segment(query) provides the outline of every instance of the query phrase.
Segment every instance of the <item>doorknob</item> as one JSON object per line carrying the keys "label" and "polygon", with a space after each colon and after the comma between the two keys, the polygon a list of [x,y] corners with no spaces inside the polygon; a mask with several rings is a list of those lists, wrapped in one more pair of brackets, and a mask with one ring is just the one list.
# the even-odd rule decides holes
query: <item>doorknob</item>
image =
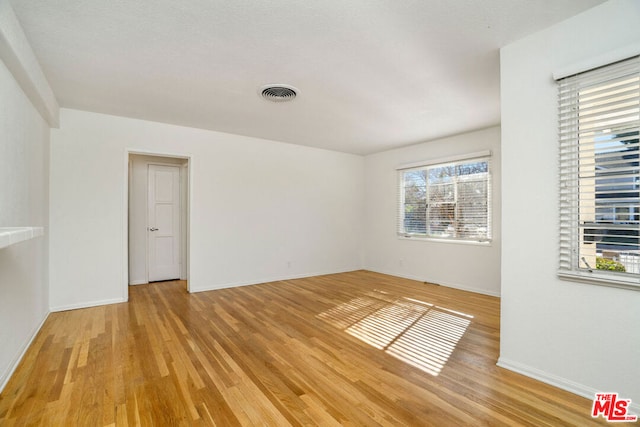
{"label": "doorknob", "polygon": [[150,230],[148,231],[153,231],[151,232],[156,231],[158,230],[158,228],[152,227],[148,229]]}

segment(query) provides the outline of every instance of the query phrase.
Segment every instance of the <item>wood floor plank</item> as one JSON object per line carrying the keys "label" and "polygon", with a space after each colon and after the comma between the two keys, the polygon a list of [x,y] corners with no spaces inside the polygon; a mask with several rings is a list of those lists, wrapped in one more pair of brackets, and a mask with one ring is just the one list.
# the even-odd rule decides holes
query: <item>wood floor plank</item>
{"label": "wood floor plank", "polygon": [[130,287],[129,303],[51,313],[0,397],[0,426],[44,425],[137,426],[141,425],[246,426],[256,425],[279,426],[382,426],[521,425],[525,426],[602,425],[606,422],[590,418],[591,401],[495,366],[499,352],[500,299],[365,271],[359,271],[192,294],[187,294],[185,282],[177,281]]}

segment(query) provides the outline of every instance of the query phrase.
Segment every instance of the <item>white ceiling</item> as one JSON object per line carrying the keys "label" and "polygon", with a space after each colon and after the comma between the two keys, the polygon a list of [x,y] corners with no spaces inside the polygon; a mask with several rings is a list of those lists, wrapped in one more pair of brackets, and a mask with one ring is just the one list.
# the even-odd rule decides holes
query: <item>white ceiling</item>
{"label": "white ceiling", "polygon": [[[359,154],[366,154],[499,124],[499,47],[602,3],[602,0],[297,0],[14,0],[10,1],[61,106],[65,107],[203,128]],[[299,88],[299,97],[290,103],[272,103],[259,98],[258,89],[266,83],[285,83]]]}

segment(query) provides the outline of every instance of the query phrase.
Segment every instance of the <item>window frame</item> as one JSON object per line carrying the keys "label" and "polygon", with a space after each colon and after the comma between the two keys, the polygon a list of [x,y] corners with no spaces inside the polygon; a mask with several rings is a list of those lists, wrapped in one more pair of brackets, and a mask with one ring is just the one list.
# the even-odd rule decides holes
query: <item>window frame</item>
{"label": "window frame", "polygon": [[[586,261],[584,257],[591,258],[604,257],[604,244],[598,256],[597,243],[612,230],[620,228],[615,216],[607,223],[602,212],[606,210],[606,198],[622,190],[615,190],[616,173],[600,172],[603,168],[598,166],[598,155],[604,165],[608,162],[619,168],[624,161],[614,155],[618,151],[625,154],[627,150],[597,148],[601,144],[608,144],[612,141],[622,141],[622,135],[630,129],[631,152],[636,151],[640,134],[640,93],[630,99],[631,106],[624,107],[638,113],[631,113],[629,121],[621,120],[617,122],[609,116],[628,100],[618,101],[610,95],[606,104],[608,109],[603,112],[601,106],[593,107],[595,101],[590,100],[589,92],[610,90],[613,81],[640,79],[640,55],[557,79],[558,98],[559,210],[559,255],[558,278],[585,283],[640,290],[640,273],[616,272],[598,269]],[[598,132],[592,131],[595,119],[607,125],[606,136],[599,140]],[[639,154],[634,153],[624,168],[625,174],[629,168],[633,180],[635,160]],[[629,207],[637,210],[640,205],[632,194]],[[627,220],[633,224],[633,217],[639,214],[629,211]],[[634,233],[626,233],[619,236],[631,240]],[[592,172],[585,173],[586,165],[591,165]],[[615,252],[635,252],[634,248]],[[583,116],[581,120],[580,105],[584,105]],[[616,206],[609,206],[614,214]],[[633,225],[625,229],[635,230]],[[637,227],[640,234],[640,222]],[[593,251],[593,256],[587,254]]]}
{"label": "window frame", "polygon": [[[397,167],[398,192],[396,234],[399,239],[478,245],[487,246],[491,244],[493,238],[492,233],[492,158],[491,151],[486,151],[425,161],[402,165]],[[426,175],[431,170],[453,166],[457,174],[452,176],[452,180],[449,184],[453,185],[454,198],[453,202],[456,218],[454,222],[463,220],[456,216],[461,213],[458,209],[460,205],[459,188],[463,182],[478,181],[486,183],[486,199],[482,199],[486,205],[486,214],[485,218],[486,234],[482,237],[473,236],[467,237],[448,236],[429,232],[430,223],[429,212],[429,181],[428,177],[425,178],[424,222],[425,232],[421,233],[410,232],[406,231],[405,200],[406,195],[405,180],[405,173],[424,169]],[[459,165],[485,162],[487,171],[476,175],[484,175],[484,179],[468,178],[475,174],[457,175]],[[467,218],[472,211],[467,211]]]}

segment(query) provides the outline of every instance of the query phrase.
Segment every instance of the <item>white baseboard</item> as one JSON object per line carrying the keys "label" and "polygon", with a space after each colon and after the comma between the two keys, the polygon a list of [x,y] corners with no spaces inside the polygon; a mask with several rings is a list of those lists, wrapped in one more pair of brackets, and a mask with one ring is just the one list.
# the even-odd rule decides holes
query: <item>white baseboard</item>
{"label": "white baseboard", "polygon": [[481,289],[465,287],[454,283],[440,282],[429,280],[428,278],[415,276],[406,274],[400,274],[396,272],[392,272],[376,269],[369,268],[365,267],[365,270],[374,272],[403,278],[422,282],[426,282],[448,287],[464,291],[472,292],[485,295],[496,297],[500,297],[500,293]]}
{"label": "white baseboard", "polygon": [[127,298],[114,298],[114,299],[86,302],[67,305],[52,307],[50,308],[51,312],[57,312],[76,309],[93,307],[98,306],[119,303],[127,302]]}
{"label": "white baseboard", "polygon": [[137,280],[129,282],[129,285],[133,286],[136,285],[148,284],[149,282],[145,280]]}
{"label": "white baseboard", "polygon": [[[596,393],[611,392],[618,392],[615,390],[597,390],[590,387],[546,372],[533,367],[506,359],[502,357],[498,359],[497,366],[501,367],[537,380],[583,397],[590,400],[594,399]],[[640,402],[632,402],[630,406],[631,412],[635,415],[640,415]],[[628,396],[620,396],[623,398],[628,398]]]}
{"label": "white baseboard", "polygon": [[24,356],[47,319],[50,313],[51,312],[47,312],[42,320],[38,326],[32,332],[30,337],[27,341],[22,347],[7,369],[0,377],[0,393],[3,391],[9,380],[22,360]]}
{"label": "white baseboard", "polygon": [[[353,269],[325,272],[318,272],[298,275],[273,277],[251,281],[234,282],[208,286],[193,289],[191,282],[189,292],[193,293],[214,290],[265,283],[287,280],[305,278],[330,274],[337,274],[361,270],[364,268],[355,268]],[[436,284],[460,290],[482,294],[496,297],[500,297],[499,293],[461,286],[456,284],[440,282]],[[364,270],[418,281],[423,282],[436,283],[427,279],[408,275],[403,275],[392,272],[371,269],[365,267]]]}
{"label": "white baseboard", "polygon": [[192,283],[189,284],[189,292],[192,293],[202,292],[229,288],[254,285],[273,282],[298,279],[324,275],[344,273],[360,270],[360,268],[355,268],[353,269],[349,269],[336,271],[311,273],[287,276],[281,276],[247,281],[233,282],[201,287],[194,289]]}

